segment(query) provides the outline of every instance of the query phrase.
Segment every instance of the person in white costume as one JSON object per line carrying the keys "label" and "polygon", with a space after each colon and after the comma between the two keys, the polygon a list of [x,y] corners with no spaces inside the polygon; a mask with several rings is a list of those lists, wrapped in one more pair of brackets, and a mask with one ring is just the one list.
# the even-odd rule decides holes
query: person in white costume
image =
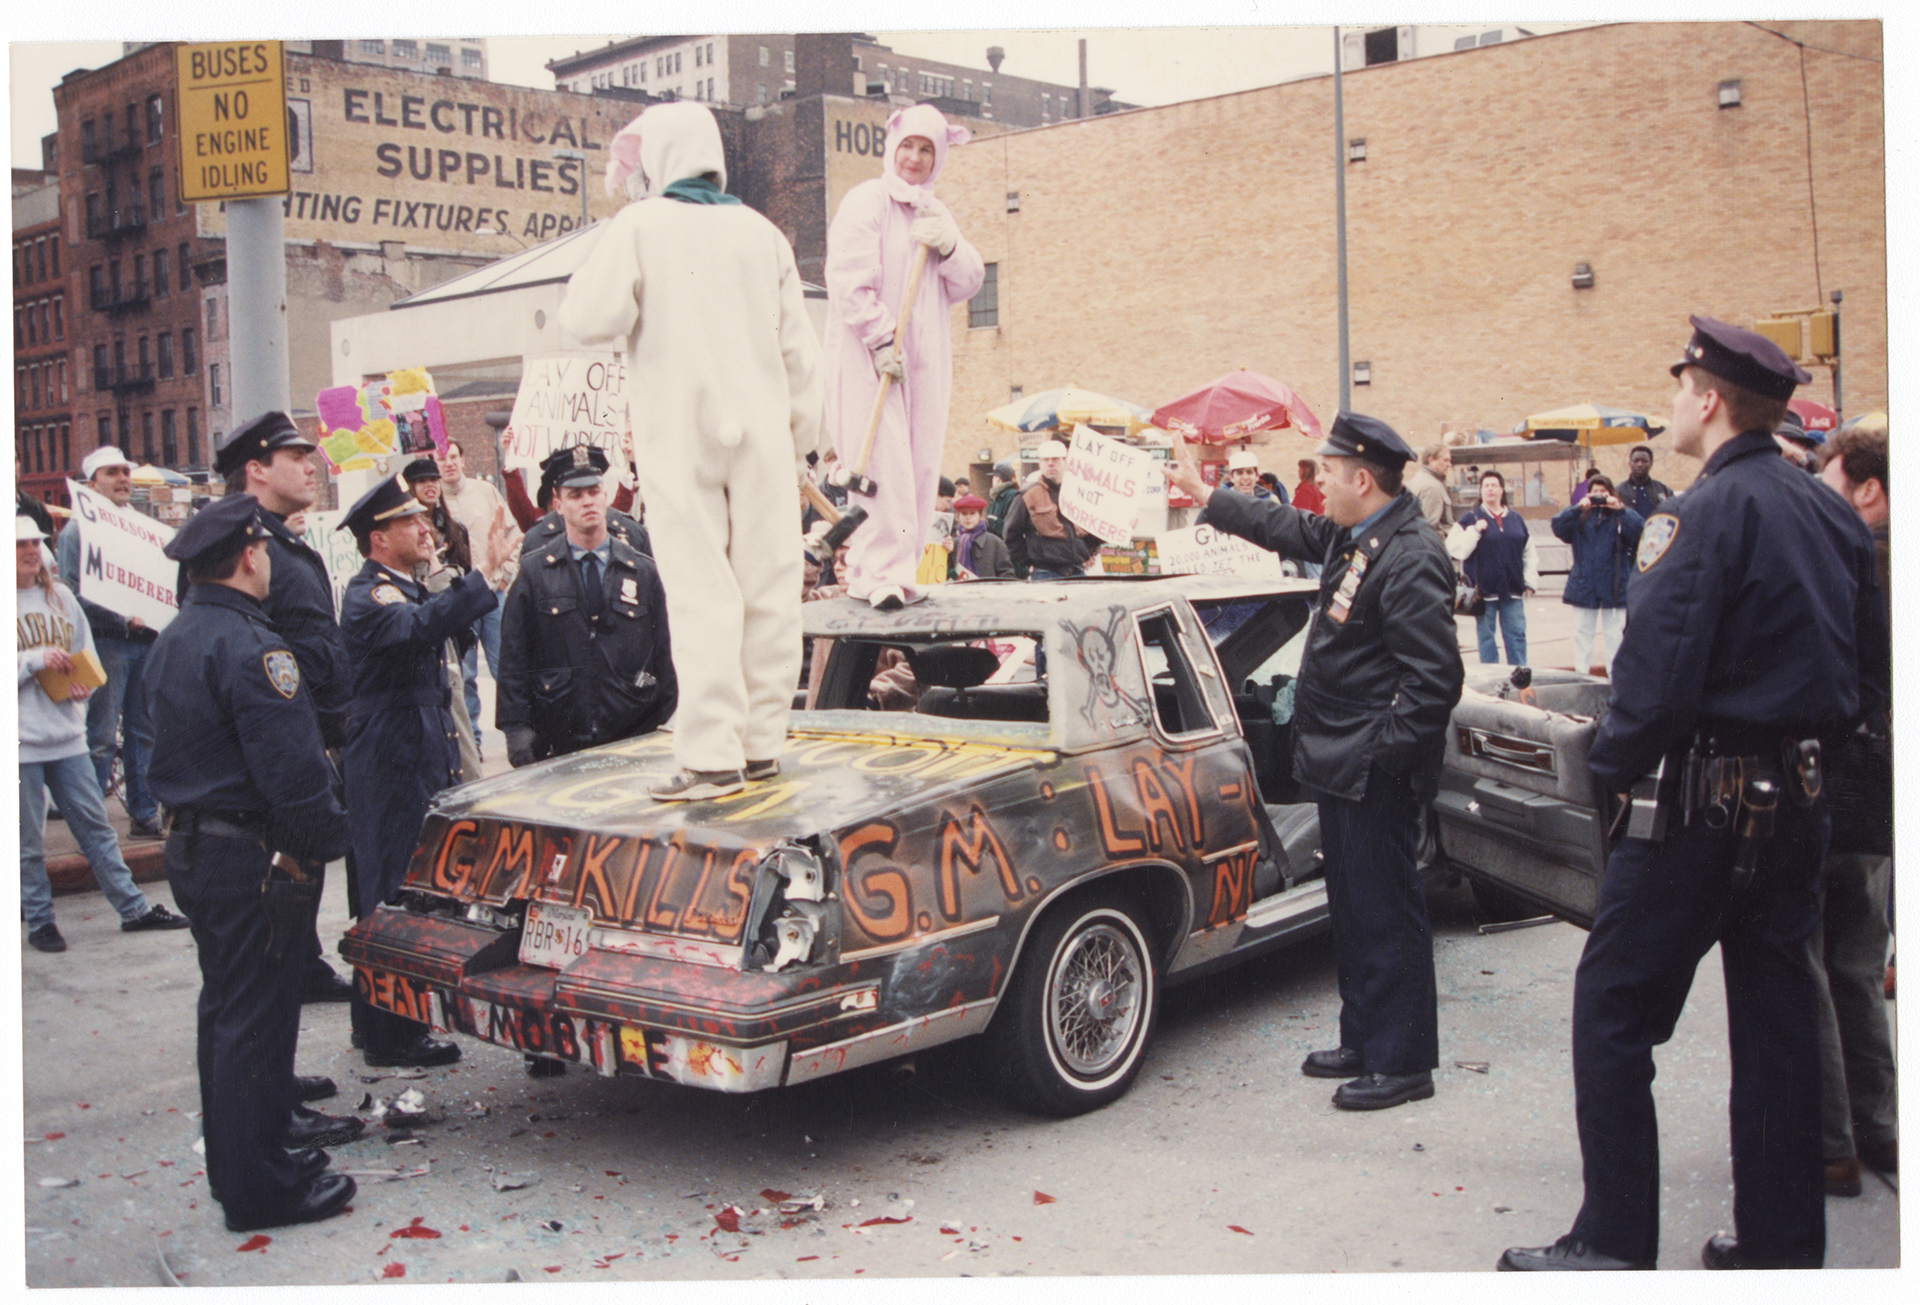
{"label": "person in white costume", "polygon": [[818,341],[805,313],[801,281],[789,243],[772,223],[725,192],[726,168],[719,127],[709,109],[685,101],[649,107],[610,141],[607,190],[630,198],[570,282],[559,314],[562,330],[586,345],[614,344],[626,353],[635,469],[666,597],[681,697],[672,729],[678,773],[652,790],[659,801],[721,797],[777,773],[801,657],[799,498],[795,465],[818,444],[822,406]]}

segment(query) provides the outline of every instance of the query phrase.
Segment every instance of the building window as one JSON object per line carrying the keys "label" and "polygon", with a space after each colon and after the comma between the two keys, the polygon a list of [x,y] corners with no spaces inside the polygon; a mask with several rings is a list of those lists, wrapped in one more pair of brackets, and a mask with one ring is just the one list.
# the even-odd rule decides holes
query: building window
{"label": "building window", "polygon": [[190,289],[189,247],[188,243],[183,241],[178,245],[177,287],[183,291]]}
{"label": "building window", "polygon": [[694,50],[696,58],[696,68],[704,66],[704,58],[705,52],[703,46],[695,45]]}
{"label": "building window", "polygon": [[158,338],[158,375],[160,379],[170,379],[174,374],[174,358],[173,337],[170,332],[162,332]]}
{"label": "building window", "polygon": [[706,46],[706,61],[709,67],[715,63],[714,46],[712,42],[708,42]]}
{"label": "building window", "polygon": [[99,192],[90,192],[86,197],[85,205],[86,223],[86,230],[89,238],[97,238],[104,233],[102,229],[103,206]]}
{"label": "building window", "polygon": [[207,340],[212,341],[219,338],[218,330],[218,300],[210,296],[206,302],[206,328]]}
{"label": "building window", "polygon": [[59,428],[60,450],[60,467],[64,470],[71,468],[70,430],[70,423],[62,422]]}
{"label": "building window", "polygon": [[105,344],[96,344],[93,350],[94,384],[95,390],[106,390],[111,383],[112,378],[108,370],[108,352]]}
{"label": "building window", "polygon": [[450,47],[444,44],[428,43],[425,47],[426,62],[434,67],[446,66],[450,67],[452,63]]}
{"label": "building window", "polygon": [[[760,67],[770,67],[770,49],[765,46],[758,46],[758,61]],[[91,133],[91,123],[90,121],[83,126],[84,134],[90,139]]]}
{"label": "building window", "polygon": [[57,363],[58,393],[58,402],[65,405],[69,400],[68,363],[63,356]]}
{"label": "building window", "polygon": [[111,415],[107,413],[102,413],[97,415],[97,447],[107,447],[113,443],[113,428]]}
{"label": "building window", "polygon": [[134,265],[132,291],[131,298],[138,299],[144,297],[146,285],[145,255],[134,255]]}
{"label": "building window", "polygon": [[21,306],[16,306],[14,310],[14,321],[15,346],[16,351],[27,346],[27,310]]}
{"label": "building window", "polygon": [[195,333],[194,328],[188,328],[181,331],[182,367],[183,375],[195,375],[197,368],[197,357]]}
{"label": "building window", "polygon": [[199,416],[198,409],[190,407],[187,411],[186,426],[187,461],[189,466],[198,466],[201,461],[200,447]]}
{"label": "building window", "polygon": [[416,41],[409,39],[397,39],[392,42],[392,53],[394,58],[412,61],[418,58],[418,47]]}
{"label": "building window", "polygon": [[37,366],[29,366],[27,370],[28,382],[28,401],[24,406],[29,408],[36,409],[42,406],[42,387],[41,368]]}
{"label": "building window", "polygon": [[462,47],[461,52],[462,66],[464,70],[477,74],[483,70],[484,66],[483,52],[478,47]]}
{"label": "building window", "polygon": [[792,74],[795,70],[795,54],[793,50],[789,49],[783,52],[784,71]]}
{"label": "building window", "polygon": [[764,105],[767,101],[767,87],[763,84],[758,84],[757,89],[757,102]]}
{"label": "building window", "polygon": [[167,249],[156,249],[152,255],[153,275],[153,293],[155,297],[167,297],[170,292],[170,281]]}
{"label": "building window", "polygon": [[65,336],[64,323],[64,295],[56,295],[52,300],[52,315],[55,340],[64,340]]}
{"label": "building window", "polygon": [[175,412],[171,408],[161,412],[161,439],[162,461],[168,467],[178,466],[178,453],[175,424]]}
{"label": "building window", "polygon": [[985,274],[980,288],[969,301],[969,328],[998,326],[997,273],[997,263],[985,263]]}
{"label": "building window", "polygon": [[124,450],[130,451],[132,447],[132,439],[131,416],[130,411],[122,409],[117,416],[117,438],[114,442]]}
{"label": "building window", "polygon": [[148,97],[146,104],[146,139],[149,144],[155,144],[161,142],[163,130],[163,118],[162,97],[156,94]]}
{"label": "building window", "polygon": [[150,354],[151,350],[150,337],[141,334],[137,341],[137,353],[140,379],[151,379],[152,375]]}
{"label": "building window", "polygon": [[49,277],[47,257],[47,238],[43,236],[36,240],[34,248],[38,280],[45,280]]}
{"label": "building window", "polygon": [[368,40],[364,39],[359,42],[360,49],[363,54],[385,56],[385,45],[384,40]]}
{"label": "building window", "polygon": [[142,451],[141,462],[148,464],[155,463],[154,415],[150,409],[142,413]]}
{"label": "building window", "polygon": [[219,364],[210,364],[208,369],[209,385],[209,397],[211,405],[217,408],[223,404],[223,398],[221,386],[221,369]]}
{"label": "building window", "polygon": [[149,182],[149,219],[158,222],[166,211],[165,196],[165,174],[162,168],[156,167],[150,171]]}
{"label": "building window", "polygon": [[49,251],[50,275],[56,278],[60,276],[59,251],[59,237],[57,233],[49,237]]}

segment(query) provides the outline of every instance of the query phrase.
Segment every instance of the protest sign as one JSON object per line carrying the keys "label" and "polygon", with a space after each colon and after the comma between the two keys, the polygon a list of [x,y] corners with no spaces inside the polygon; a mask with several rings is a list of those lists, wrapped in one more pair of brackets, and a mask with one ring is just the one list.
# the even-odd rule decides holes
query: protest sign
{"label": "protest sign", "polygon": [[620,354],[610,351],[572,351],[526,356],[509,426],[502,433],[502,470],[519,466],[529,486],[538,483],[539,463],[554,450],[585,443],[605,449],[618,483],[632,487],[625,365]]}
{"label": "protest sign", "polygon": [[1162,575],[1224,573],[1249,579],[1278,580],[1284,577],[1278,555],[1205,524],[1159,534],[1156,541],[1159,569]]}
{"label": "protest sign", "polygon": [[1132,539],[1136,520],[1147,495],[1149,477],[1161,477],[1148,453],[1109,437],[1100,435],[1083,425],[1076,425],[1064,467],[1059,499],[1060,510],[1077,525],[1109,543],[1126,543]]}
{"label": "protest sign", "polygon": [[321,438],[320,447],[336,472],[372,469],[374,457],[395,454],[420,455],[446,451],[447,443],[445,416],[428,372],[423,367],[392,371],[386,377],[357,386],[339,386],[320,391],[315,398]]}
{"label": "protest sign", "polygon": [[79,529],[80,575],[60,577],[88,601],[126,617],[137,618],[156,630],[165,628],[177,613],[178,564],[164,556],[163,549],[176,530],[130,508],[116,507],[111,500],[74,480],[67,483],[74,514],[66,529]]}
{"label": "protest sign", "polygon": [[362,568],[366,560],[360,554],[352,532],[338,529],[344,520],[347,508],[326,511],[308,511],[305,515],[307,524],[303,540],[319,553],[326,565],[330,580],[336,617],[340,610],[347,584]]}

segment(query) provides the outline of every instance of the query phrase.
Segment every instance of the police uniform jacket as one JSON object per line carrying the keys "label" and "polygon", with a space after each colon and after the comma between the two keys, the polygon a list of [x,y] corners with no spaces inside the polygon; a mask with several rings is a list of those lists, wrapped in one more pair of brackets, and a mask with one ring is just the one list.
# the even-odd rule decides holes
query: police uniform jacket
{"label": "police uniform jacket", "polygon": [[1692,488],[1661,504],[1644,528],[1627,597],[1627,633],[1612,668],[1613,698],[1590,754],[1592,772],[1613,791],[1624,791],[1702,724],[1752,728],[1750,734],[1822,734],[1830,739],[1875,706],[1876,686],[1886,683],[1886,609],[1878,591],[1871,535],[1845,500],[1781,458],[1770,431],[1749,431],[1728,441],[1712,454]]}
{"label": "police uniform jacket", "polygon": [[[650,538],[645,526],[628,514],[610,507],[606,511],[607,529],[613,537],[627,544],[640,554],[651,557]],[[564,522],[556,509],[537,520],[526,532],[522,543],[521,554],[523,559],[538,549],[549,547],[557,542],[564,546],[566,537]]]}
{"label": "police uniform jacket", "polygon": [[342,604],[342,631],[352,669],[352,690],[344,764],[348,807],[353,813],[353,849],[361,904],[367,909],[390,898],[402,883],[430,798],[458,780],[460,755],[443,661],[445,641],[494,607],[497,599],[480,572],[472,572],[431,598],[414,581],[370,560],[349,583]]}
{"label": "police uniform jacket", "polygon": [[597,622],[587,616],[579,567],[564,535],[539,553],[524,555],[520,573],[504,598],[496,718],[500,728],[524,724],[536,733],[536,756],[558,755],[648,732],[668,720],[677,704],[677,683],[671,659],[665,595],[654,562],[619,539],[609,540],[609,558],[601,583],[606,605]]}
{"label": "police uniform jacket", "polygon": [[1322,562],[1321,588],[1295,691],[1292,770],[1299,783],[1332,797],[1358,801],[1365,793],[1370,765],[1407,777],[1416,801],[1430,801],[1436,793],[1450,714],[1461,695],[1464,677],[1452,607],[1452,566],[1439,536],[1427,524],[1415,496],[1404,490],[1357,540],[1346,528],[1313,513],[1220,490],[1209,498],[1203,521],[1293,560]]}
{"label": "police uniform jacket", "polygon": [[344,747],[351,681],[345,644],[336,618],[329,572],[320,554],[299,536],[291,533],[280,516],[262,510],[260,516],[268,533],[268,547],[272,560],[269,592],[263,605],[266,614],[298,660],[302,683],[313,702],[323,740],[330,750]]}
{"label": "police uniform jacket", "polygon": [[145,665],[144,684],[155,741],[148,771],[150,789],[171,811],[210,817],[261,832],[267,847],[305,861],[328,861],[346,854],[348,823],[334,792],[333,777],[300,662],[254,599],[225,585],[192,585],[177,617],[160,634]]}

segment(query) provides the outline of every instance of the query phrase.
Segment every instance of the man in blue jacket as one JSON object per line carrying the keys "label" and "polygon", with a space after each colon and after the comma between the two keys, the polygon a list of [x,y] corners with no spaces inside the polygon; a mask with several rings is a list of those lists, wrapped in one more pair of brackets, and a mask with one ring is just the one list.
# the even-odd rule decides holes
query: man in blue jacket
{"label": "man in blue jacket", "polygon": [[1576,610],[1573,633],[1574,669],[1585,674],[1592,666],[1591,658],[1597,628],[1602,647],[1602,665],[1609,674],[1624,628],[1628,579],[1644,525],[1644,517],[1621,501],[1610,478],[1595,470],[1588,480],[1585,494],[1555,516],[1550,524],[1555,535],[1572,546],[1573,564],[1562,600]]}

